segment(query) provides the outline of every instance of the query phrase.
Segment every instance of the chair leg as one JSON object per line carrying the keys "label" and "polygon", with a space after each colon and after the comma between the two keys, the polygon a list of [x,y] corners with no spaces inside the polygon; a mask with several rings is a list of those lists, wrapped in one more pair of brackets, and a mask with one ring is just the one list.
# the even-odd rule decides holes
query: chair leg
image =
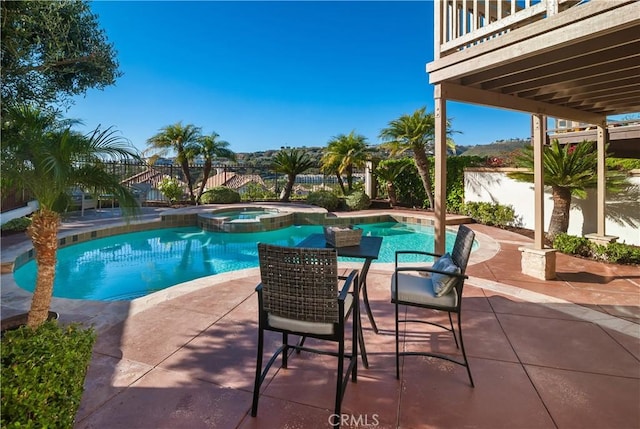
{"label": "chair leg", "polygon": [[398,316],[399,318],[398,312],[398,310],[399,312],[397,300],[395,303],[395,337],[396,371],[396,378],[399,379],[400,372],[399,371],[399,323]]}
{"label": "chair leg", "polygon": [[251,416],[256,418],[258,405],[260,389],[261,385],[262,365],[263,352],[264,340],[264,333],[263,329],[259,328],[257,349],[256,372],[254,386]]}
{"label": "chair leg", "polygon": [[282,335],[282,343],[285,347],[283,351],[282,360],[282,368],[287,368],[288,360],[288,334],[283,332]]}
{"label": "chair leg", "polygon": [[[343,382],[344,360],[344,339],[343,337],[339,343],[338,352],[338,357],[337,380],[336,387],[335,410],[332,425],[334,427],[340,427],[341,415],[342,389]],[[358,357],[356,354],[355,358],[357,361]]]}
{"label": "chair leg", "polygon": [[461,316],[459,312],[457,315],[458,323],[458,327],[460,339],[460,346],[463,356],[470,383],[472,387],[475,387],[471,373],[469,363],[467,359],[466,353],[465,351],[462,333]]}
{"label": "chair leg", "polygon": [[[357,382],[359,351],[358,347],[360,339],[362,328],[359,322],[359,310],[356,306],[352,314],[352,353],[353,367],[351,377],[353,382]],[[366,355],[366,352],[363,348],[362,353]]]}
{"label": "chair leg", "polygon": [[[454,325],[452,319],[451,312],[448,312],[448,316],[449,318],[452,335],[454,336],[454,340],[457,348],[459,349],[460,348],[459,345],[454,327]],[[458,316],[459,318],[459,313]]]}

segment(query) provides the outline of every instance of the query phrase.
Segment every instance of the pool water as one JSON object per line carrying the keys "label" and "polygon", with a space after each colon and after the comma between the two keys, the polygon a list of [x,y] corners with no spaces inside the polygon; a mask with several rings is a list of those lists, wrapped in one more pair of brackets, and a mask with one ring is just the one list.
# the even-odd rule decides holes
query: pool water
{"label": "pool water", "polygon": [[[53,296],[61,298],[103,300],[129,300],[155,292],[180,283],[206,276],[259,266],[256,242],[263,242],[294,247],[311,233],[322,233],[322,226],[290,226],[274,231],[251,233],[225,233],[205,231],[195,227],[172,228],[125,234],[85,242],[59,249]],[[358,224],[363,230],[363,235],[384,236],[378,262],[394,262],[395,251],[401,249],[433,251],[433,228],[399,223]],[[29,291],[34,291],[36,276],[36,265],[33,260],[14,271],[15,282],[21,287]],[[451,249],[456,235],[447,231],[446,243],[447,249]],[[348,257],[339,259],[343,261],[349,261]]]}
{"label": "pool water", "polygon": [[211,217],[229,218],[227,219],[231,220],[256,220],[262,216],[278,214],[279,212],[276,210],[240,210],[238,211],[224,211],[211,214]]}

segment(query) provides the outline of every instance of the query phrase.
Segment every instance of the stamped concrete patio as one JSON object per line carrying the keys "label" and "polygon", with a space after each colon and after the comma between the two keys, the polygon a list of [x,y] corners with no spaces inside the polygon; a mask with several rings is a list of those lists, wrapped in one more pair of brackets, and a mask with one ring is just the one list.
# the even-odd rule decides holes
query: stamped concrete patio
{"label": "stamped concrete patio", "polygon": [[[393,306],[389,302],[390,264],[374,264],[368,276],[369,297],[380,333],[375,335],[366,318],[362,318],[370,368],[359,367],[358,383],[348,385],[343,405],[345,427],[410,428],[640,428],[640,270],[636,267],[596,263],[558,254],[556,280],[542,281],[521,274],[519,246],[532,242],[525,237],[503,230],[474,224],[482,249],[471,259],[463,301],[463,325],[465,342],[476,387],[471,389],[464,368],[443,361],[410,356],[403,359],[400,380],[395,379]],[[253,290],[259,279],[256,268],[202,279],[136,301],[105,306],[94,303],[69,308],[63,320],[87,320],[90,311],[124,314],[120,323],[107,316],[98,324],[99,334],[85,386],[85,391],[75,428],[328,428],[334,395],[335,359],[303,353],[290,358],[288,370],[273,368],[262,394],[257,418],[249,417],[255,362],[257,299]],[[451,335],[409,325],[402,345],[411,348],[456,352]],[[15,310],[17,298],[10,298],[11,308],[5,306],[6,273],[3,277],[3,312]],[[274,346],[278,338],[272,335],[267,342]],[[8,244],[3,240],[3,261]]]}

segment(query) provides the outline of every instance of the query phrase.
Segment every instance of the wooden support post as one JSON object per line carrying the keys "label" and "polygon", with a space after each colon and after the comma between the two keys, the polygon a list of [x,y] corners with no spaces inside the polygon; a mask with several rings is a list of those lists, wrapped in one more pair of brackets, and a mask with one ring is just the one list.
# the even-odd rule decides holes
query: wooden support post
{"label": "wooden support post", "polygon": [[546,117],[539,115],[532,115],[532,123],[534,154],[534,198],[535,216],[534,227],[535,231],[534,240],[534,249],[544,249],[544,180],[543,157],[543,146],[546,139]]}
{"label": "wooden support post", "polygon": [[446,99],[441,97],[440,85],[436,85],[434,90],[435,108],[434,116],[435,120],[435,186],[434,205],[435,223],[434,228],[435,242],[434,251],[441,254],[445,253],[446,237],[446,146],[447,142]]}

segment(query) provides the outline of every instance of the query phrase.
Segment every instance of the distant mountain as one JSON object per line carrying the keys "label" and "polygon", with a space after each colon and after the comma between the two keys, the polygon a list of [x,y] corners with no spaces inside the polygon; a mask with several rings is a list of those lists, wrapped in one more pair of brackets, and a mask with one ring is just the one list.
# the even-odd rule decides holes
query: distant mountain
{"label": "distant mountain", "polygon": [[525,146],[530,144],[530,139],[523,139],[515,138],[517,139],[502,140],[498,140],[492,143],[484,145],[466,146],[457,147],[458,154],[468,156],[497,157],[503,157]]}

